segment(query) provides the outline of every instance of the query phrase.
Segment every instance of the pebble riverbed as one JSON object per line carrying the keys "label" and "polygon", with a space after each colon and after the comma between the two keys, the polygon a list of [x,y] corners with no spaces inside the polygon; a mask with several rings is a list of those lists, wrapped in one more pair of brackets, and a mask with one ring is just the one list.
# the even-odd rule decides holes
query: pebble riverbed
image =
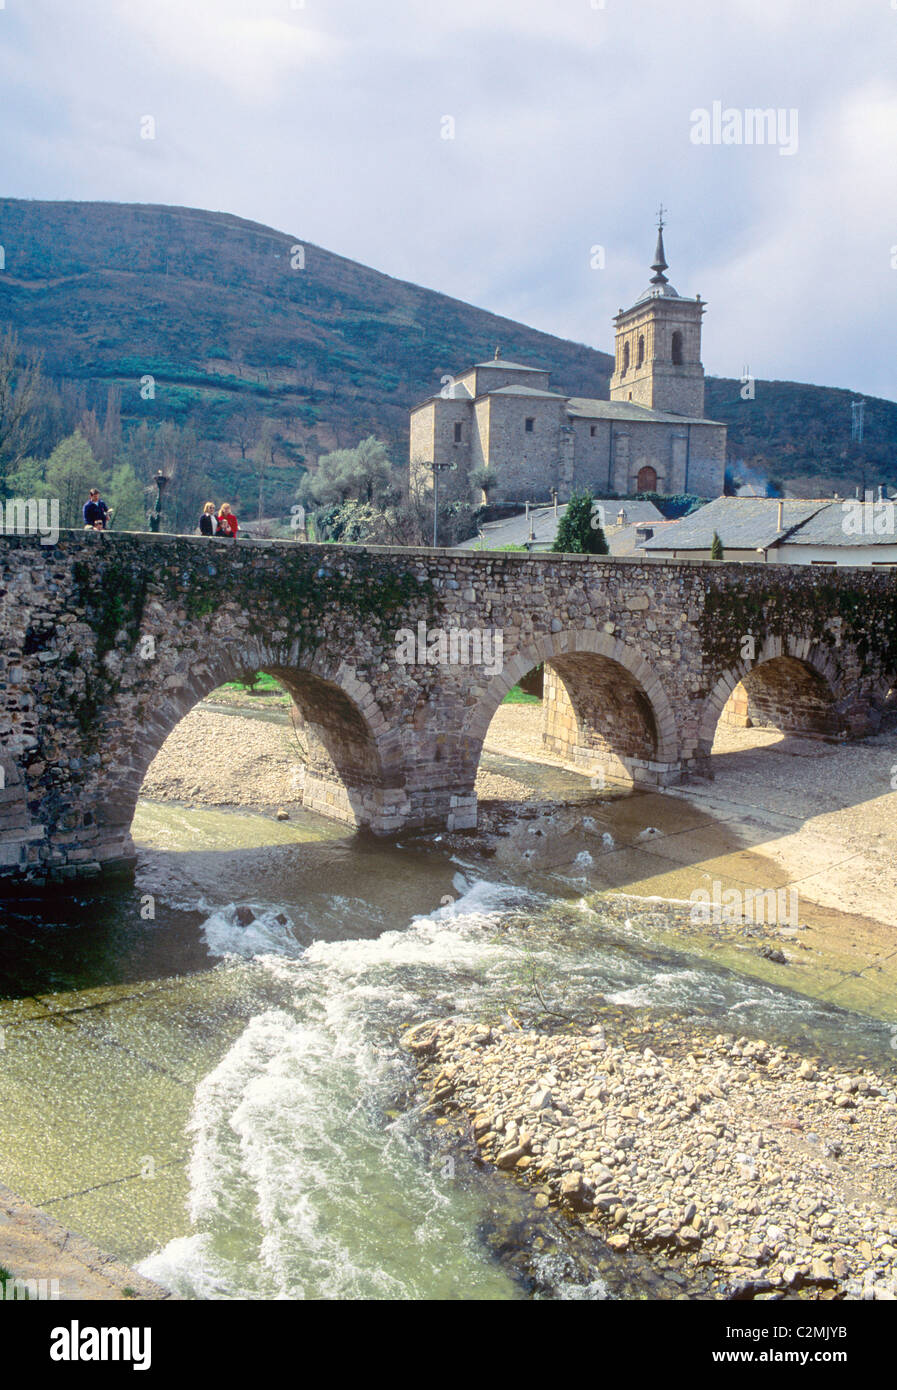
{"label": "pebble riverbed", "polygon": [[897,1094],[894,1079],[865,1070],[845,1074],[757,1040],[694,1032],[686,1042],[681,1026],[667,1035],[667,1024],[642,1025],[638,1041],[616,1036],[602,1023],[570,1034],[447,1019],[415,1026],[404,1041],[419,1061],[430,1113],[459,1124],[482,1160],[533,1186],[536,1207],[558,1207],[602,1237],[613,1251],[648,1251],[673,1259],[710,1298],[897,1299],[897,1200],[893,1180],[897,1141]]}

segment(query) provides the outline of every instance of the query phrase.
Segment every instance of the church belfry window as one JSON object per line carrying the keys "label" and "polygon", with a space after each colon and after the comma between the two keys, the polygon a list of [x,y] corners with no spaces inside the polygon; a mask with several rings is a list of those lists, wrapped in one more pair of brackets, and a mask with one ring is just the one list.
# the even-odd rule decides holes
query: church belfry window
{"label": "church belfry window", "polygon": [[462,443],[462,422],[456,421],[454,424],[454,443]]}
{"label": "church belfry window", "polygon": [[640,335],[638,341],[638,347],[637,364],[640,368],[644,364],[645,356],[645,340],[644,335]]}
{"label": "church belfry window", "polygon": [[672,336],[672,347],[671,358],[674,365],[683,365],[683,334],[679,331],[675,331]]}
{"label": "church belfry window", "polygon": [[629,369],[630,363],[630,346],[627,341],[623,346],[622,370],[621,375],[625,376]]}

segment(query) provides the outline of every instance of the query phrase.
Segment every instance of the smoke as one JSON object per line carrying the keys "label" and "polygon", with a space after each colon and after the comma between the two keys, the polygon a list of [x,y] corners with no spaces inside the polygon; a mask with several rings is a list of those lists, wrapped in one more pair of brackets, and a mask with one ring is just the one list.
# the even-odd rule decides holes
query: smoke
{"label": "smoke", "polygon": [[749,466],[740,459],[728,465],[726,472],[726,492],[731,495],[747,497],[777,497],[787,495],[763,470]]}

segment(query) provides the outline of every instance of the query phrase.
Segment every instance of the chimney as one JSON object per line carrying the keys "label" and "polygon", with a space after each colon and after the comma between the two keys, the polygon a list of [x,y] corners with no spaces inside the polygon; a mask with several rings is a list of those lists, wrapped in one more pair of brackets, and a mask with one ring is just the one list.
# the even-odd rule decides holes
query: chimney
{"label": "chimney", "polygon": [[779,498],[777,510],[777,529],[780,533],[783,529],[784,509],[784,503],[782,499]]}

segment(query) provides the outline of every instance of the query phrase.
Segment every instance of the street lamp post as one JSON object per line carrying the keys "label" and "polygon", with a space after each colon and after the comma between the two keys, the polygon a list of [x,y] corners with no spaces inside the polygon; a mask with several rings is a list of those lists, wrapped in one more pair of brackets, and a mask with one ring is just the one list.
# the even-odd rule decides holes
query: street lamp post
{"label": "street lamp post", "polygon": [[163,492],[169,481],[168,476],[164,474],[162,470],[158,470],[154,478],[157,489],[157,498],[155,508],[149,517],[149,530],[154,533],[158,533],[160,529]]}

